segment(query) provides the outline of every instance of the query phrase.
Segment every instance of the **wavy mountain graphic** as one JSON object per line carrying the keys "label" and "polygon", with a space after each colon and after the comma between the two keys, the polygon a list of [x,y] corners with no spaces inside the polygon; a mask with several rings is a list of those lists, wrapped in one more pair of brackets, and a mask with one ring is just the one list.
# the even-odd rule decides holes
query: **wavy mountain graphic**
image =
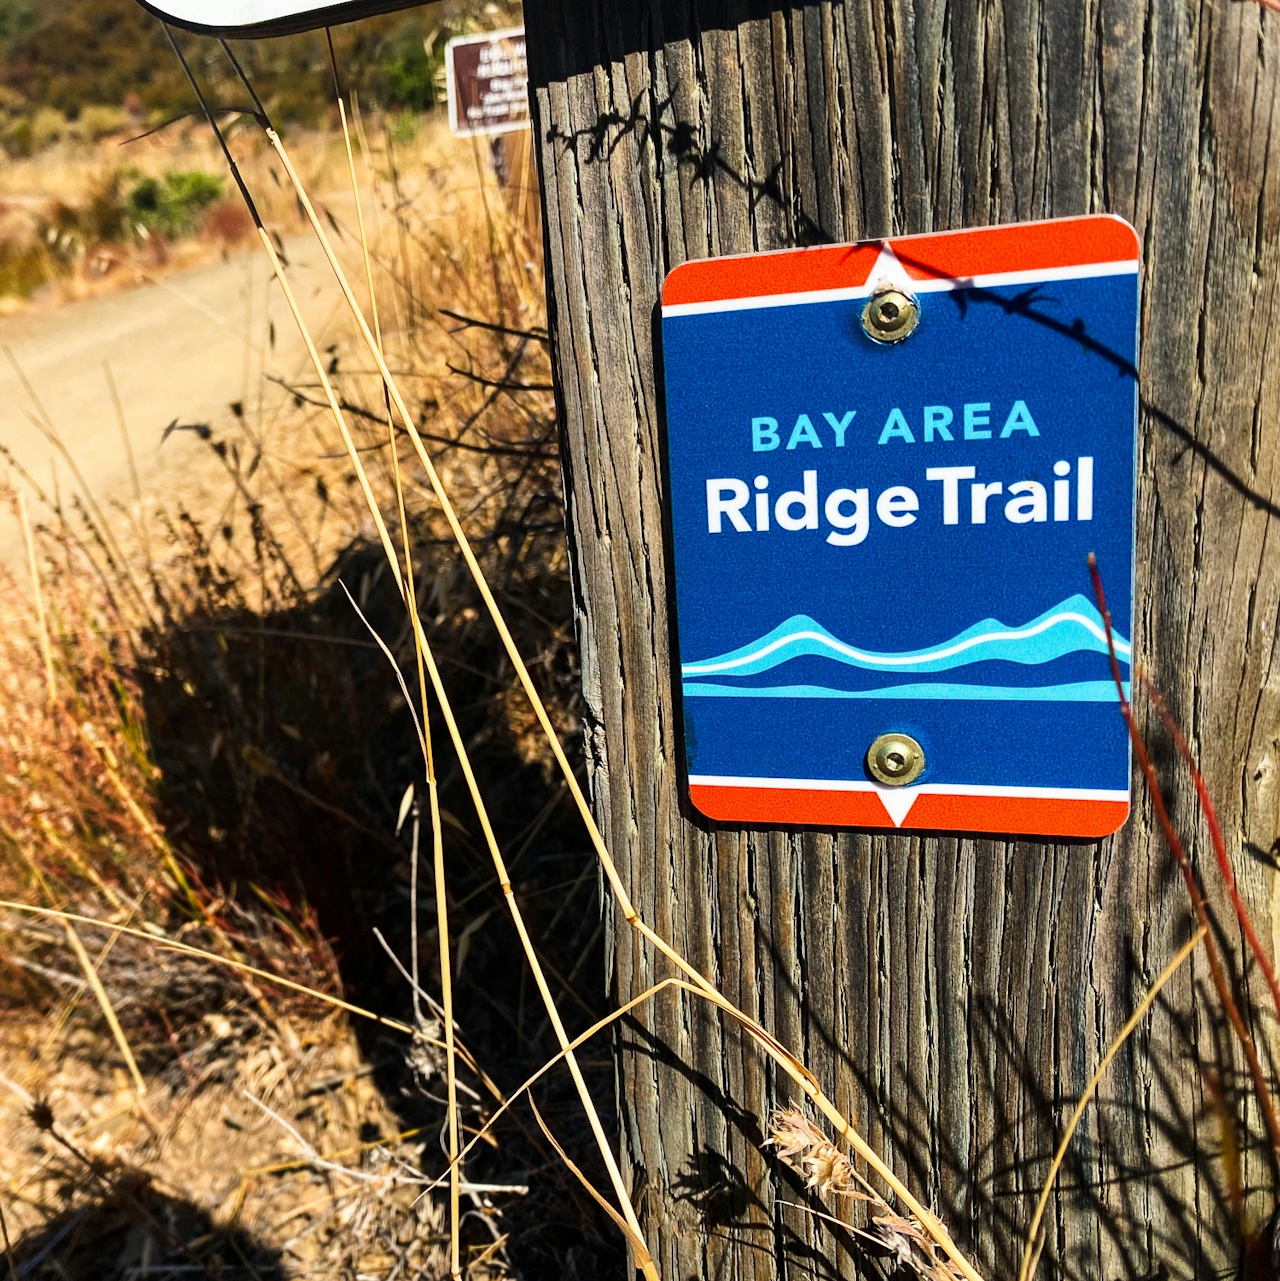
{"label": "wavy mountain graphic", "polygon": [[[948,682],[903,684],[864,690],[844,690],[808,685],[794,685],[763,687],[718,684],[713,682],[686,682],[683,686],[684,697],[815,699],[900,699],[958,701],[1118,702],[1117,690],[1113,680],[1102,680],[1040,686],[996,686],[952,683]],[[1131,697],[1131,682],[1124,681],[1125,697]]]}
{"label": "wavy mountain graphic", "polygon": [[[917,651],[884,653],[862,650],[838,639],[808,615],[795,615],[759,639],[731,652],[682,665],[683,678],[753,676],[804,656],[826,658],[846,666],[885,673],[933,673],[993,660],[1037,666],[1071,654],[1092,652],[1107,654],[1105,625],[1095,605],[1077,593],[1024,625],[1012,627],[996,619],[984,619],[947,641]],[[1128,640],[1113,632],[1116,655],[1127,666],[1132,651]]]}

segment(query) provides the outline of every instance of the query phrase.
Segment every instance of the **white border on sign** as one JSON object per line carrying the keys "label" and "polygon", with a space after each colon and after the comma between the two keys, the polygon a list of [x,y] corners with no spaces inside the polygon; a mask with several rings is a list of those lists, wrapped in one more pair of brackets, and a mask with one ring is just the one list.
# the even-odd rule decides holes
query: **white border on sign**
{"label": "white border on sign", "polygon": [[1129,790],[1040,786],[1012,786],[972,784],[927,783],[915,786],[891,787],[866,780],[842,780],[767,778],[689,774],[689,783],[694,785],[749,788],[755,790],[792,790],[870,792],[906,795],[947,795],[980,797],[1079,800],[1119,802],[1130,802],[1131,794]]}
{"label": "white border on sign", "polygon": [[485,43],[525,36],[525,27],[514,27],[452,38],[445,46],[445,57],[447,104],[450,132],[457,137],[489,136],[515,132],[531,127],[531,117],[494,126],[475,128],[463,127],[458,120],[457,99],[452,54],[452,50],[457,46]]}
{"label": "white border on sign", "polygon": [[[930,278],[919,280],[905,275],[901,278],[909,292],[920,294],[1054,281],[1137,274],[1140,266],[1136,260],[1120,260],[1112,262],[1081,264],[990,273],[961,278]],[[661,307],[664,318],[853,300],[872,296],[880,282],[874,272],[863,285],[785,294],[761,294],[699,302],[671,304]]]}

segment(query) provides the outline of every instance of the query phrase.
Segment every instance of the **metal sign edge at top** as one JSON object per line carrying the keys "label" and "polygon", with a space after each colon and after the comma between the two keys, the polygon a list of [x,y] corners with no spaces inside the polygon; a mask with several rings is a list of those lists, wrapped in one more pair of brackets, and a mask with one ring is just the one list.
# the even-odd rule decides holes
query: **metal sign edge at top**
{"label": "metal sign edge at top", "polygon": [[[164,22],[193,33],[221,37],[250,38],[282,36],[319,28],[339,25],[368,17],[421,5],[423,0],[311,0],[220,0],[215,4],[200,0],[137,0],[142,7]],[[214,15],[219,21],[208,21]]]}

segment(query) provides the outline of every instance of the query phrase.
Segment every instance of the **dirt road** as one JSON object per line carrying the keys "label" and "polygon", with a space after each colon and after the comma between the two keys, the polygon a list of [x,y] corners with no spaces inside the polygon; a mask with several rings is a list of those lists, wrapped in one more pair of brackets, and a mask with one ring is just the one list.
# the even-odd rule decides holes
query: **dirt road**
{"label": "dirt road", "polygon": [[[144,503],[173,498],[212,474],[208,449],[193,431],[164,432],[172,422],[224,427],[231,421],[233,402],[256,403],[263,369],[293,376],[306,367],[305,350],[261,251],[249,252],[122,292],[41,312],[22,313],[0,321],[0,344],[8,348],[100,505],[134,504],[128,461],[104,366],[114,379],[137,466]],[[0,441],[40,487],[52,493],[55,478],[64,500],[77,485],[67,463],[31,420],[40,414],[11,361],[0,352]],[[287,244],[291,283],[317,339],[333,315],[340,296],[314,241],[302,237]],[[0,512],[0,558],[12,563],[21,535],[7,512]],[[1,458],[0,474],[16,479]],[[34,513],[40,508],[28,486]]]}

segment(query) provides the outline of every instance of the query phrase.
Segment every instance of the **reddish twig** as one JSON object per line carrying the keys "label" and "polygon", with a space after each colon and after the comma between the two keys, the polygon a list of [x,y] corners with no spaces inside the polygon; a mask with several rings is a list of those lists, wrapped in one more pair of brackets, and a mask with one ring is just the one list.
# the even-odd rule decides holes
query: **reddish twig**
{"label": "reddish twig", "polygon": [[1190,771],[1209,830],[1216,857],[1234,909],[1243,932],[1269,987],[1278,1017],[1280,1017],[1280,986],[1240,894],[1208,788],[1180,728],[1168,710],[1158,690],[1146,674],[1138,673],[1147,688],[1150,699]]}
{"label": "reddish twig", "polygon": [[1206,930],[1204,944],[1212,978],[1229,1020],[1243,1048],[1275,1156],[1280,1156],[1280,1125],[1255,1045],[1231,993],[1212,931],[1207,908],[1188,856],[1174,829],[1162,796],[1155,770],[1133,716],[1132,709],[1126,694],[1114,643],[1111,619],[1095,555],[1089,553],[1088,564],[1099,609],[1103,619],[1111,666],[1124,719],[1150,793],[1157,820],[1175,858],[1199,923]]}

